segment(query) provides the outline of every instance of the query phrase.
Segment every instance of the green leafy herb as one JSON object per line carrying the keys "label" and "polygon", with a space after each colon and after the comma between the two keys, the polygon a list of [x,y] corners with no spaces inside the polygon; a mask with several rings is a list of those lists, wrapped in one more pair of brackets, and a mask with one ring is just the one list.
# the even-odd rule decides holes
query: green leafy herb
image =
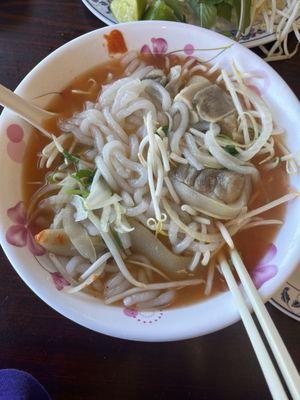
{"label": "green leafy herb", "polygon": [[210,5],[217,5],[225,1],[223,0],[200,0],[201,3],[204,3]]}
{"label": "green leafy herb", "polygon": [[143,19],[148,20],[162,20],[177,21],[178,19],[177,20],[176,14],[173,8],[168,5],[164,0],[154,0],[148,8],[146,12],[143,17]]}
{"label": "green leafy herb", "polygon": [[165,125],[161,127],[163,131],[166,135],[168,134],[169,126],[167,125]]}
{"label": "green leafy herb", "polygon": [[220,33],[225,36],[229,38],[232,38],[233,40],[234,36],[233,33],[230,31],[221,31],[218,33]]}
{"label": "green leafy herb", "polygon": [[237,24],[241,33],[243,33],[245,30],[250,24],[251,16],[251,12],[252,0],[233,0],[233,7],[234,7],[237,19]]}
{"label": "green leafy herb", "polygon": [[[143,15],[143,19],[166,20],[174,20],[196,24],[205,28],[212,28],[216,23],[218,18],[222,18],[230,22],[235,22],[237,34],[238,37],[250,25],[252,0],[151,0],[150,4]],[[232,36],[232,33],[226,31],[221,33],[227,36]]]}
{"label": "green leafy herb", "polygon": [[225,19],[228,21],[230,21],[232,17],[233,6],[227,2],[223,2],[217,5],[217,13],[218,17],[220,17]]}
{"label": "green leafy herb", "polygon": [[78,195],[84,198],[87,198],[89,194],[89,191],[85,189],[82,190],[78,189],[67,189],[69,190],[65,190],[65,193],[69,195]]}
{"label": "green leafy herb", "polygon": [[184,12],[184,2],[176,0],[165,0],[165,2],[173,11],[178,21],[182,22],[186,22],[186,18]]}
{"label": "green leafy herb", "polygon": [[71,175],[74,178],[79,181],[84,185],[87,186],[91,184],[93,180],[95,173],[95,171],[88,169],[81,169]]}
{"label": "green leafy herb", "polygon": [[218,138],[224,139],[231,142],[233,141],[230,135],[228,134],[226,134],[222,133],[218,135]]}
{"label": "green leafy herb", "polygon": [[167,125],[163,125],[165,126],[160,126],[156,131],[155,133],[159,136],[162,137],[166,136],[168,134],[169,126]]}
{"label": "green leafy herb", "polygon": [[224,148],[225,151],[231,155],[234,156],[238,154],[239,154],[234,145],[226,145]]}
{"label": "green leafy herb", "polygon": [[111,231],[113,238],[117,245],[121,250],[124,250],[121,240],[117,232],[113,229],[111,229]]}
{"label": "green leafy herb", "polygon": [[64,152],[62,153],[66,161],[67,160],[69,162],[73,163],[78,164],[80,160],[80,158],[66,151],[62,151]]}
{"label": "green leafy herb", "polygon": [[206,2],[197,0],[189,0],[188,2],[191,8],[197,17],[198,23],[201,27],[207,28],[211,28],[216,23],[217,17],[217,10],[216,5],[222,1],[216,0],[212,0],[210,1],[206,0]]}

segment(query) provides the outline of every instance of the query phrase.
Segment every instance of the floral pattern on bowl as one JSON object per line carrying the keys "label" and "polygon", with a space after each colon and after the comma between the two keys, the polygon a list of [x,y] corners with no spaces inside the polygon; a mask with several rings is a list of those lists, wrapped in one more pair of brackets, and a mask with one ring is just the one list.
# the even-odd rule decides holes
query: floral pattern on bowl
{"label": "floral pattern on bowl", "polygon": [[[32,232],[32,228],[35,222],[29,218],[23,202],[19,201],[16,205],[7,210],[7,215],[14,224],[9,227],[6,232],[6,239],[9,244],[16,247],[27,247],[30,252],[34,255],[37,261],[43,269],[49,273],[57,290],[60,291],[69,284],[61,274],[57,271],[49,271],[48,267],[43,262],[36,257],[45,255],[44,249],[35,242]],[[261,289],[262,285],[271,279],[276,275],[278,270],[277,266],[271,263],[277,253],[277,249],[274,244],[270,244],[269,249],[264,257],[251,273],[251,276],[257,289]],[[146,319],[150,316],[146,313],[142,313],[130,308],[125,308],[122,313],[128,317],[135,318],[138,322],[147,323],[157,322],[163,315],[161,312],[158,317],[152,318],[152,313],[150,320]],[[295,302],[291,305],[293,306],[300,307],[300,300],[297,306]],[[285,298],[289,300],[287,292]],[[287,305],[290,301],[286,301]]]}
{"label": "floral pattern on bowl", "polygon": [[8,139],[7,148],[7,153],[12,160],[20,164],[22,164],[25,152],[26,145],[24,139],[24,131],[22,127],[20,125],[16,124],[12,124],[7,127],[6,134]]}
{"label": "floral pattern on bowl", "polygon": [[59,291],[63,290],[66,286],[69,286],[69,284],[63,276],[58,272],[49,272],[52,278],[54,284],[57,290]]}
{"label": "floral pattern on bowl", "polygon": [[131,318],[137,322],[137,323],[146,324],[152,324],[160,321],[162,318],[164,314],[161,310],[153,311],[139,311],[132,309],[128,308],[124,308],[123,311],[124,316]]}
{"label": "floral pattern on bowl", "polygon": [[[257,69],[249,71],[249,74],[253,76],[245,79],[245,84],[249,89],[253,91],[259,96],[263,96],[267,91],[270,85],[270,80],[268,76],[262,71]],[[140,52],[143,55],[168,55],[168,43],[165,39],[160,37],[158,38],[153,37],[150,39],[151,45],[145,44],[141,47]],[[192,56],[201,54],[201,49],[195,48],[192,44],[188,43],[182,49],[174,50],[171,53],[172,57],[177,57],[176,53],[183,53],[186,57],[187,61]],[[222,54],[231,47],[225,47],[223,48],[211,48],[211,59],[215,59]],[[254,84],[254,76],[256,80]],[[205,62],[210,62],[208,61],[202,61]]]}
{"label": "floral pattern on bowl", "polygon": [[44,249],[36,243],[32,234],[32,225],[35,223],[29,219],[23,203],[21,200],[16,205],[12,207],[7,210],[7,215],[14,224],[9,227],[6,232],[6,239],[8,243],[14,246],[19,247],[23,247],[27,246],[28,250],[35,256],[40,256],[45,253]]}
{"label": "floral pattern on bowl", "polygon": [[[239,315],[232,303],[231,293],[225,292],[206,301],[189,306],[164,310],[161,319],[132,310],[124,312],[123,308],[105,305],[97,299],[84,293],[70,295],[63,290],[67,283],[61,275],[50,266],[46,255],[37,255],[40,249],[30,249],[31,225],[21,200],[21,163],[8,153],[8,142],[14,146],[22,142],[26,143],[28,124],[6,109],[0,118],[0,129],[7,133],[7,127],[18,124],[21,128],[0,136],[0,147],[2,167],[8,172],[0,175],[0,186],[6,189],[1,192],[0,213],[1,218],[0,233],[1,244],[15,270],[32,290],[50,306],[68,318],[86,327],[102,333],[126,339],[149,341],[166,341],[190,338],[216,331],[239,320]],[[119,28],[124,36],[129,50],[140,50],[146,43],[153,54],[155,45],[170,53],[183,49],[186,56],[191,56],[197,47],[206,48],[213,42],[217,48],[231,47],[216,60],[226,69],[229,65],[229,59],[234,57],[242,68],[259,71],[268,78],[268,87],[266,91],[256,78],[247,83],[258,88],[272,105],[275,115],[287,131],[290,139],[299,117],[300,108],[297,100],[290,90],[271,68],[253,53],[224,37],[215,33],[192,26],[187,30],[185,25],[166,22],[155,21],[150,23],[136,24],[124,24]],[[27,76],[17,89],[17,93],[28,98],[36,98],[44,93],[62,90],[72,79],[86,71],[87,65],[95,66],[109,58],[105,44],[105,36],[111,33],[111,28],[107,27],[89,33],[74,40],[50,55],[38,65],[32,73]],[[272,259],[268,259],[258,265],[254,278],[262,296],[266,300],[286,279],[288,274],[295,265],[300,249],[300,229],[295,215],[299,215],[300,206],[292,203],[286,214],[286,220],[274,242],[276,254],[272,251]],[[37,102],[38,106],[45,107],[49,99],[41,97]],[[293,136],[293,144],[300,146],[300,138]],[[203,57],[210,58],[211,52],[203,52]],[[299,182],[291,181],[295,187],[299,189]],[[60,69],[56,67],[61,64],[65,67]],[[201,314],[201,318],[194,317]],[[289,304],[293,304],[294,298]],[[289,295],[292,300],[291,291]],[[148,323],[143,320],[152,321]]]}

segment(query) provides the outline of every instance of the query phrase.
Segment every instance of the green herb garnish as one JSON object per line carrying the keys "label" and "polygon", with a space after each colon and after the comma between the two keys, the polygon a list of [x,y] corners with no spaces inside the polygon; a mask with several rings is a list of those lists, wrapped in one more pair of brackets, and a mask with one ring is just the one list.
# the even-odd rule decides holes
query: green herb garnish
{"label": "green herb garnish", "polygon": [[225,134],[221,133],[223,134],[219,134],[218,137],[219,138],[225,139],[232,142],[233,141],[231,137],[229,136],[231,135]]}
{"label": "green herb garnish", "polygon": [[[182,22],[194,23],[205,28],[211,28],[215,26],[219,18],[230,22],[234,21],[236,27],[236,31],[239,36],[250,25],[252,0],[176,0],[153,0],[141,19],[168,20],[176,20]],[[227,36],[232,36],[231,32],[223,32]]]}
{"label": "green herb garnish", "polygon": [[173,7],[171,7],[163,0],[153,0],[147,10],[143,15],[143,19],[148,20],[161,20],[178,21],[174,8],[174,4],[173,3]]}
{"label": "green herb garnish", "polygon": [[217,4],[222,2],[222,0],[221,1],[217,0],[206,1],[196,0],[188,0],[188,3],[193,12],[197,19],[199,26],[206,28],[210,28],[214,26],[217,20],[217,10],[216,6]]}
{"label": "green herb garnish", "polygon": [[226,145],[224,148],[225,151],[231,155],[234,156],[240,153],[237,151],[235,146],[233,145]]}
{"label": "green herb garnish", "polygon": [[233,8],[235,9],[235,13],[237,18],[237,23],[240,29],[240,33],[244,33],[245,29],[250,25],[251,18],[251,14],[252,0],[232,0]]}
{"label": "green herb garnish", "polygon": [[121,240],[117,232],[113,229],[111,229],[111,231],[113,238],[117,245],[121,250],[124,250]]}
{"label": "green herb garnish", "polygon": [[88,190],[84,189],[80,190],[81,189],[69,189],[65,190],[65,193],[69,195],[78,195],[84,198],[87,198],[90,192]]}
{"label": "green herb garnish", "polygon": [[95,171],[88,169],[81,169],[71,175],[73,178],[81,182],[84,186],[88,186],[92,183],[95,173]]}
{"label": "green herb garnish", "polygon": [[[216,5],[218,18],[219,17],[226,19],[227,21],[231,21],[232,16],[232,12],[233,8],[232,4],[229,4],[229,2],[223,1],[222,2]],[[224,34],[223,31],[222,33]]]}
{"label": "green herb garnish", "polygon": [[163,125],[165,126],[161,126],[156,130],[155,134],[156,134],[161,137],[167,136],[169,128],[169,126],[167,125]]}
{"label": "green herb garnish", "polygon": [[186,22],[186,17],[184,14],[184,2],[176,0],[165,0],[165,2],[168,6],[172,8],[175,15],[179,22]]}
{"label": "green herb garnish", "polygon": [[63,151],[63,155],[65,160],[67,160],[67,161],[72,163],[77,164],[80,162],[80,158],[66,151]]}
{"label": "green herb garnish", "polygon": [[165,125],[161,127],[163,131],[166,135],[168,134],[169,126],[170,125]]}

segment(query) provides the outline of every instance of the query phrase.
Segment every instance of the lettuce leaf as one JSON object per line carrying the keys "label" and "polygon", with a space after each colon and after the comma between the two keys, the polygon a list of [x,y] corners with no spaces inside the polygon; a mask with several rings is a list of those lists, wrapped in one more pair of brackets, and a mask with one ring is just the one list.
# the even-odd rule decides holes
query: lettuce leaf
{"label": "lettuce leaf", "polygon": [[223,2],[217,5],[217,13],[218,17],[220,17],[226,19],[227,21],[231,21],[232,14],[233,8],[233,6],[227,2]]}
{"label": "lettuce leaf", "polygon": [[[241,20],[240,31],[243,33],[245,30],[250,24],[251,16],[251,12],[252,0],[233,0],[233,6],[235,10],[237,18],[237,25],[238,27]],[[243,11],[242,15],[241,16],[242,9]],[[243,8],[242,6],[243,3]]]}
{"label": "lettuce leaf", "polygon": [[220,1],[218,0],[206,0],[206,2],[201,1],[197,0],[189,0],[189,4],[195,15],[197,19],[199,26],[206,28],[210,28],[215,25],[217,18],[217,11],[216,4],[220,3]]}

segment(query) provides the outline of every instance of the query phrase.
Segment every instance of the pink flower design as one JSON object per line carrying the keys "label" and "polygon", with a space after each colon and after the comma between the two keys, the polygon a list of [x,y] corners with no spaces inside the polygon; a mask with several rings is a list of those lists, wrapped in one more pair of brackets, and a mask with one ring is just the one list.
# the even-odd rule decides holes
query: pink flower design
{"label": "pink flower design", "polygon": [[151,38],[152,47],[152,51],[150,48],[147,44],[143,45],[141,49],[141,54],[148,55],[154,54],[152,55],[164,54],[166,53],[168,49],[168,45],[166,40],[162,38]]}
{"label": "pink flower design", "polygon": [[272,264],[269,264],[275,257],[277,253],[277,249],[275,245],[274,244],[270,244],[270,246],[265,256],[264,257],[254,269],[251,274],[255,287],[258,289],[267,281],[271,279],[277,274],[278,270],[277,266]]}
{"label": "pink flower design", "polygon": [[163,312],[161,310],[157,311],[148,311],[143,312],[128,308],[124,308],[123,310],[123,314],[127,317],[135,319],[138,323],[146,324],[150,324],[150,325],[159,321],[160,321],[163,316]]}
{"label": "pink flower design", "polygon": [[25,247],[26,245],[31,253],[36,256],[40,256],[45,253],[44,249],[36,243],[32,234],[30,224],[27,218],[26,212],[23,201],[19,201],[14,207],[7,209],[7,216],[15,224],[9,227],[6,233],[6,239],[8,243],[14,246],[19,247]]}
{"label": "pink flower design", "polygon": [[123,312],[125,316],[133,318],[137,318],[136,317],[138,314],[139,313],[135,310],[127,308],[126,308],[122,310],[124,311]]}
{"label": "pink flower design", "polygon": [[24,157],[26,145],[24,141],[23,142],[24,132],[22,128],[22,127],[16,124],[12,124],[7,128],[6,133],[9,140],[9,141],[7,145],[7,152],[10,158],[14,161],[18,163],[22,163]]}
{"label": "pink flower design", "polygon": [[194,46],[192,44],[188,44],[184,46],[184,53],[189,56],[191,56],[194,52]]}
{"label": "pink flower design", "polygon": [[57,290],[60,291],[66,286],[69,286],[69,284],[62,275],[58,272],[50,272],[50,274],[52,278],[54,283]]}
{"label": "pink flower design", "polygon": [[[152,49],[146,44],[142,46],[141,50],[141,54],[147,55],[151,55],[166,54],[168,50],[168,45],[167,41],[163,38],[151,38],[152,48]],[[195,50],[193,45],[191,44],[186,44],[183,49],[184,53],[188,56],[191,56],[194,52]]]}

